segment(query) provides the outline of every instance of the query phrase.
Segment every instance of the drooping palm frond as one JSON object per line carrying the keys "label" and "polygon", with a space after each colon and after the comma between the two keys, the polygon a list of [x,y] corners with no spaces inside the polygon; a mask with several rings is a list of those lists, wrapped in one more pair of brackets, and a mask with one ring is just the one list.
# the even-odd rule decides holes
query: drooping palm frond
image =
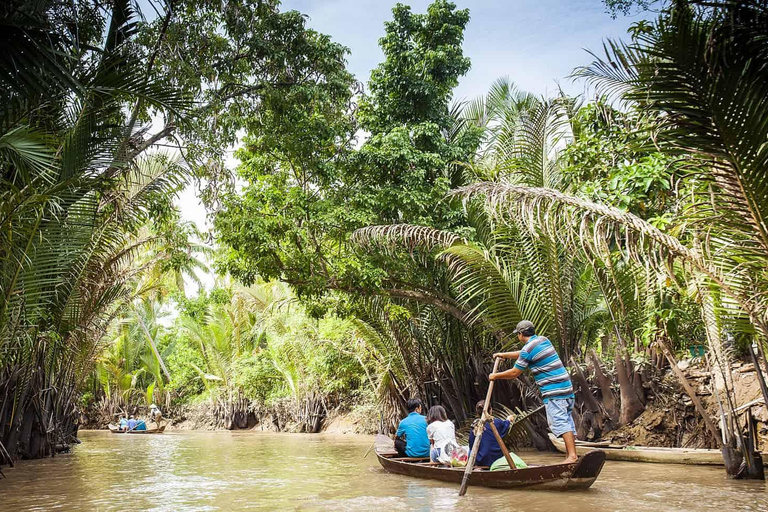
{"label": "drooping palm frond", "polygon": [[403,224],[371,226],[359,229],[352,233],[351,242],[368,250],[380,250],[392,255],[398,250],[405,250],[413,257],[417,257],[417,254],[425,255],[435,250],[441,250],[452,245],[462,243],[462,238],[455,234],[450,232],[429,227]]}
{"label": "drooping palm frond", "polygon": [[646,262],[660,270],[667,270],[674,279],[673,261],[677,258],[695,268],[720,286],[725,294],[737,302],[763,332],[768,333],[768,326],[763,324],[766,312],[758,297],[750,297],[737,287],[731,285],[717,267],[696,251],[686,246],[678,239],[661,231],[649,223],[630,213],[550,189],[524,187],[491,183],[481,183],[456,190],[455,194],[464,196],[468,200],[478,195],[484,196],[489,208],[501,220],[520,222],[533,233],[543,230],[575,250],[583,249],[601,257],[607,243],[615,242],[617,247],[628,258],[638,262]]}
{"label": "drooping palm frond", "polygon": [[690,177],[700,180],[687,214],[698,221],[697,228],[703,233],[696,251],[719,276],[717,283],[731,290],[725,294],[734,299],[762,333],[767,333],[766,302],[762,292],[766,286],[764,271],[768,258],[768,186],[765,177],[768,166],[768,57],[765,34],[768,29],[768,5],[765,1],[746,2],[738,1],[677,2],[650,27],[630,43],[607,43],[603,57],[574,73],[596,84],[600,91],[613,94],[625,101],[634,102],[655,115],[658,142],[665,151],[690,158]]}

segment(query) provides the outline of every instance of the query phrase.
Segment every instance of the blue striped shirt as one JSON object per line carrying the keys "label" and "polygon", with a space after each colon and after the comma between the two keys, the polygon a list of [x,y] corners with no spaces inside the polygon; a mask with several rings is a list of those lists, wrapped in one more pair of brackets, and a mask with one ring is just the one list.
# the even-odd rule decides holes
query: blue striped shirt
{"label": "blue striped shirt", "polygon": [[521,351],[520,355],[514,367],[522,371],[527,368],[531,369],[535,380],[541,391],[544,404],[553,399],[562,399],[575,398],[570,377],[550,340],[546,337],[534,335],[530,338]]}

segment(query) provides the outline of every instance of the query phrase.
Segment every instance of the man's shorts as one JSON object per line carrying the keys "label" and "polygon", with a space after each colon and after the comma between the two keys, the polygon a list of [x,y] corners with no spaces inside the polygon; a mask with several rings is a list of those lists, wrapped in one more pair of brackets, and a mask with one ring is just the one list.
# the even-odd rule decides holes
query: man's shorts
{"label": "man's shorts", "polygon": [[553,434],[557,437],[561,437],[564,433],[571,432],[576,433],[576,429],[572,414],[575,400],[572,397],[567,399],[549,399],[545,406],[548,423]]}

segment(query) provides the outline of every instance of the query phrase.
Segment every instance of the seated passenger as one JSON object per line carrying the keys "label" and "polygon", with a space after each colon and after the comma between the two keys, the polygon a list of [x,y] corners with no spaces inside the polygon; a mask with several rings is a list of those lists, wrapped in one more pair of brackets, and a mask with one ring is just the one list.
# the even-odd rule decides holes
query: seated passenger
{"label": "seated passenger", "polygon": [[430,408],[427,415],[427,434],[431,445],[430,458],[431,462],[446,462],[450,460],[450,453],[444,453],[446,445],[457,446],[458,444],[455,437],[455,428],[453,422],[448,419],[445,409],[439,405],[435,405]]}
{"label": "seated passenger", "polygon": [[[496,461],[504,455],[490,427],[489,423],[485,423],[483,433],[475,462],[479,466],[490,466]],[[494,424],[499,434],[502,438],[506,435],[510,427],[510,419],[494,419]],[[478,418],[475,422],[480,421],[485,405],[485,400],[481,400],[476,405],[476,410]],[[469,442],[470,450],[474,447],[475,433],[474,425],[477,423],[473,423],[473,427],[470,432]],[[493,414],[490,406],[487,414]]]}
{"label": "seated passenger", "polygon": [[125,416],[121,416],[119,422],[119,430],[124,431],[128,430],[128,421],[126,417]]}
{"label": "seated passenger", "polygon": [[408,416],[401,421],[396,432],[395,446],[400,456],[420,458],[425,458],[430,456],[430,445],[427,433],[427,423],[425,418],[421,415],[422,407],[422,402],[418,399],[409,399],[407,403]]}
{"label": "seated passenger", "polygon": [[139,419],[136,423],[136,427],[135,427],[134,431],[145,431],[148,429],[144,420]]}
{"label": "seated passenger", "polygon": [[135,420],[133,415],[130,415],[129,419],[127,422],[128,430],[130,431],[135,429],[137,424],[137,421]]}

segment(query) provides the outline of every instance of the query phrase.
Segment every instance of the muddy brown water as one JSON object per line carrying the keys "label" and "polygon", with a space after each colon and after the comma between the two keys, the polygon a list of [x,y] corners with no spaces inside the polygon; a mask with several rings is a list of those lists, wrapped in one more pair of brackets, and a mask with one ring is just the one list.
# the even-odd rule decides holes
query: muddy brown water
{"label": "muddy brown water", "polygon": [[[768,486],[763,482],[727,481],[722,468],[694,466],[645,464],[608,461],[601,475],[590,490],[570,493],[525,490],[509,491],[471,487],[466,497],[458,498],[457,486],[385,473],[372,453],[363,458],[373,439],[369,436],[278,434],[247,432],[167,432],[162,435],[117,436],[103,431],[80,432],[83,443],[75,447],[72,453],[44,460],[22,462],[15,468],[3,468],[7,478],[0,480],[0,511],[54,510],[125,511],[328,510],[475,510],[576,511],[749,510],[768,511]],[[528,462],[543,463],[560,461],[558,454],[520,453]]]}

